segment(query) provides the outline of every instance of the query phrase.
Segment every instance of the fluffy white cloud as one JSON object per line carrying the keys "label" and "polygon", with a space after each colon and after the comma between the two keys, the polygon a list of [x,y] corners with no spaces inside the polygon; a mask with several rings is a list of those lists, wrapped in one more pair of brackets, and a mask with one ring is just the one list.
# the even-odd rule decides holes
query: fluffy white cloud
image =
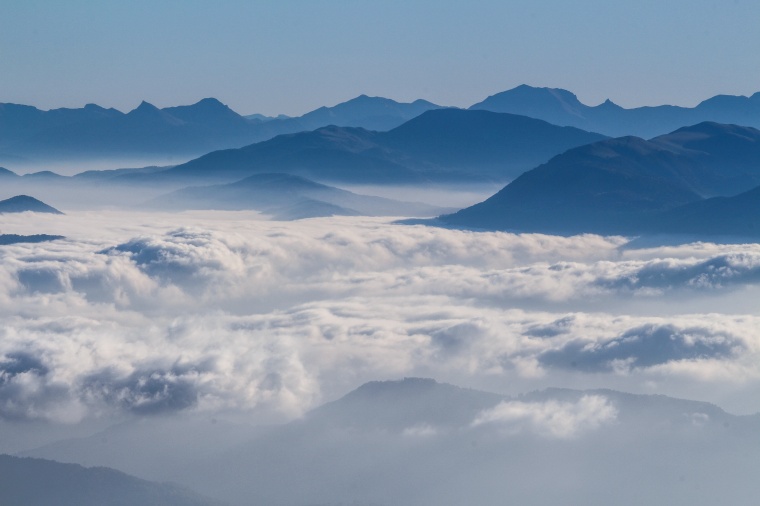
{"label": "fluffy white cloud", "polygon": [[[696,244],[637,250],[623,248],[626,239],[586,235],[569,238],[527,234],[481,233],[394,224],[382,219],[342,218],[269,223],[248,212],[156,214],[113,212],[10,216],[4,226],[5,233],[61,233],[67,240],[0,248],[0,416],[6,418],[43,418],[68,421],[110,412],[147,414],[180,411],[262,411],[294,416],[365,381],[409,375],[424,376],[498,390],[509,384],[527,388],[558,384],[601,386],[679,394],[704,391],[704,385],[717,385],[716,397],[760,382],[758,318],[755,314],[704,313],[703,306],[714,307],[752,288],[760,272],[760,245],[724,245]],[[651,301],[657,311],[633,310],[633,301]],[[669,311],[665,304],[677,304],[679,310]]]}
{"label": "fluffy white cloud", "polygon": [[535,402],[505,401],[490,409],[481,412],[472,423],[473,427],[489,424],[496,424],[503,431],[509,434],[516,434],[527,430],[547,437],[565,439],[574,437],[583,432],[596,429],[605,424],[614,422],[617,416],[617,410],[604,396],[596,395],[584,395],[576,402],[563,402],[557,401]]}

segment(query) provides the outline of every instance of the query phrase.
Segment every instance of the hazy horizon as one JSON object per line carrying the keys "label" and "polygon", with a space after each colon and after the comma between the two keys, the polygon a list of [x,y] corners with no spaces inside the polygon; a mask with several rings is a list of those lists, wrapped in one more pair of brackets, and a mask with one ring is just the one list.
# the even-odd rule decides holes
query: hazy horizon
{"label": "hazy horizon", "polygon": [[486,0],[465,5],[454,2],[299,2],[253,3],[241,1],[222,2],[211,8],[200,2],[52,3],[39,1],[11,2],[0,23],[0,72],[6,77],[0,102],[24,103],[42,108],[81,107],[88,102],[127,111],[145,100],[159,107],[193,103],[211,95],[242,114],[299,115],[321,106],[335,104],[365,93],[406,102],[421,98],[443,105],[464,106],[520,84],[564,88],[575,92],[583,102],[594,106],[608,98],[624,107],[666,104],[690,106],[719,93],[747,95],[760,90],[760,70],[747,64],[742,48],[754,46],[758,36],[753,22],[760,17],[760,6],[739,0],[727,7],[713,0],[623,3],[586,0],[570,4],[556,0],[508,3]]}

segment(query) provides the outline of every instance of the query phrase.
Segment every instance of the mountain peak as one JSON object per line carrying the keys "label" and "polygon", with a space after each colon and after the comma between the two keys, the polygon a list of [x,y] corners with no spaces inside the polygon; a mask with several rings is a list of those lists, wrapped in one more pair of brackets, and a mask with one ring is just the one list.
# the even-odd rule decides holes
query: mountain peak
{"label": "mountain peak", "polygon": [[613,102],[608,98],[601,104],[597,106],[598,109],[605,110],[622,110],[623,108]]}
{"label": "mountain peak", "polygon": [[246,120],[216,98],[210,97],[206,97],[191,105],[168,107],[161,110],[165,113],[184,122],[198,124],[213,125],[216,129],[228,127],[233,124],[235,128],[242,124],[246,124]]}
{"label": "mountain peak", "polygon": [[747,132],[753,132],[758,135],[757,130],[751,127],[729,124],[724,124],[711,121],[705,121],[700,123],[680,128],[670,134],[660,137],[666,137],[673,134],[684,133],[697,133],[711,135],[711,136],[718,135],[733,134]]}
{"label": "mountain peak", "polygon": [[188,107],[201,108],[207,110],[229,110],[229,107],[221,102],[217,99],[212,97],[208,97],[200,100],[194,104]]}
{"label": "mountain peak", "polygon": [[91,111],[106,111],[106,109],[96,104],[93,103],[89,103],[84,106],[84,110]]}
{"label": "mountain peak", "polygon": [[63,213],[35,198],[27,195],[18,195],[5,200],[0,201],[0,213],[16,213],[28,211],[55,214],[63,214]]}
{"label": "mountain peak", "polygon": [[139,106],[134,109],[128,113],[132,115],[139,114],[144,114],[160,112],[160,110],[155,106],[143,100],[139,105]]}
{"label": "mountain peak", "polygon": [[524,115],[544,120],[557,125],[564,125],[581,126],[586,112],[590,108],[579,101],[575,94],[563,89],[543,87],[539,88],[523,84],[512,89],[489,96],[483,101],[473,105],[469,109]]}
{"label": "mountain peak", "polygon": [[388,393],[396,393],[396,394],[413,392],[417,393],[431,390],[440,385],[436,380],[430,378],[410,377],[405,377],[401,380],[379,381],[373,381],[365,383],[349,394],[350,395],[374,396],[381,395]]}
{"label": "mountain peak", "polygon": [[462,388],[446,383],[441,383],[429,378],[407,377],[400,380],[367,382],[338,400],[324,405],[311,412],[310,419],[321,419],[333,424],[371,427],[372,426],[392,427],[402,429],[423,423],[438,426],[460,426],[471,421],[477,413],[496,404],[505,398],[501,395]]}

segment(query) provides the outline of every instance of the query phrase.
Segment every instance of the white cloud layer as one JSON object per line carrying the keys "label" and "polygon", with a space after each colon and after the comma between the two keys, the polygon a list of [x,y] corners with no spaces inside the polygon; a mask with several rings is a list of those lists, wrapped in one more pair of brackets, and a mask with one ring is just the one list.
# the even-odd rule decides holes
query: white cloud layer
{"label": "white cloud layer", "polygon": [[760,318],[751,303],[760,274],[760,245],[695,244],[636,250],[621,248],[627,240],[588,235],[568,238],[532,234],[480,233],[393,224],[384,219],[340,218],[271,223],[246,212],[149,214],[108,211],[51,216],[22,215],[5,218],[3,233],[61,233],[67,240],[0,247],[0,417],[7,419],[45,419],[69,422],[113,413],[220,412],[255,412],[295,416],[366,381],[415,375],[495,390],[549,386],[608,387],[732,401],[735,406],[758,406],[749,393],[760,384]]}

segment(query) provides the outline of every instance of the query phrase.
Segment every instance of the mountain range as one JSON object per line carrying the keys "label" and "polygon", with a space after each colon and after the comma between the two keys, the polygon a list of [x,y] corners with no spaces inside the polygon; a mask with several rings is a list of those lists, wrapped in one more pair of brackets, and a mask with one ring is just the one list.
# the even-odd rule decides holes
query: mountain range
{"label": "mountain range", "polygon": [[605,137],[570,127],[558,127],[540,120],[508,114],[452,109],[439,109],[426,112],[387,132],[374,132],[367,129],[329,126],[312,131],[279,136],[273,139],[238,149],[217,151],[158,173],[122,177],[119,181],[216,180],[235,180],[257,173],[281,172],[302,176],[322,182],[334,182],[376,184],[397,184],[463,181],[472,182],[492,180],[505,181],[567,149],[599,140]]}
{"label": "mountain range", "polygon": [[[427,111],[443,107],[421,99],[406,104],[385,98],[362,95],[331,107],[322,107],[298,117],[250,115],[241,116],[214,98],[206,98],[192,105],[158,108],[146,102],[127,113],[90,104],[78,109],[61,108],[44,111],[31,106],[0,102],[0,162],[15,166],[37,166],[60,160],[150,159],[188,159],[215,150],[240,147],[270,139],[278,135],[313,130],[327,126],[357,127],[375,131],[390,130]],[[666,105],[625,109],[608,100],[598,106],[587,106],[568,90],[522,86],[495,94],[471,106],[470,110],[484,110],[528,116],[561,126],[570,126],[610,136],[633,135],[648,138],[669,132],[683,126],[709,121],[760,127],[760,92],[749,97],[721,95],[710,98],[691,108]]]}
{"label": "mountain range", "polygon": [[474,110],[485,110],[523,115],[544,120],[557,125],[573,126],[615,137],[630,135],[649,138],[667,133],[682,127],[708,121],[713,122],[735,124],[760,128],[760,91],[749,97],[743,96],[717,95],[702,102],[692,108],[667,105],[642,107],[626,109],[608,100],[596,106],[584,105],[572,92],[562,89],[533,87],[522,85],[515,88],[495,94],[469,107]]}
{"label": "mountain range", "polygon": [[702,122],[647,141],[636,137],[609,139],[570,150],[523,174],[487,200],[440,219],[448,225],[493,229],[568,234],[588,232],[608,234],[675,233],[707,233],[753,232],[755,221],[760,218],[753,200],[757,191],[749,191],[760,185],[760,131],[753,128]]}
{"label": "mountain range", "polygon": [[242,146],[274,137],[281,134],[310,130],[327,125],[352,126],[381,130],[392,128],[425,111],[440,106],[421,100],[408,104],[378,97],[368,97],[363,95],[332,107],[323,107],[297,118],[275,118],[268,121],[243,117],[214,98],[206,98],[192,105],[160,108],[146,102],[127,113],[90,104],[80,109],[58,109],[43,111],[30,106],[6,103],[0,103],[0,161],[16,165],[33,165],[62,160],[99,160],[111,158],[191,158],[214,150]]}

